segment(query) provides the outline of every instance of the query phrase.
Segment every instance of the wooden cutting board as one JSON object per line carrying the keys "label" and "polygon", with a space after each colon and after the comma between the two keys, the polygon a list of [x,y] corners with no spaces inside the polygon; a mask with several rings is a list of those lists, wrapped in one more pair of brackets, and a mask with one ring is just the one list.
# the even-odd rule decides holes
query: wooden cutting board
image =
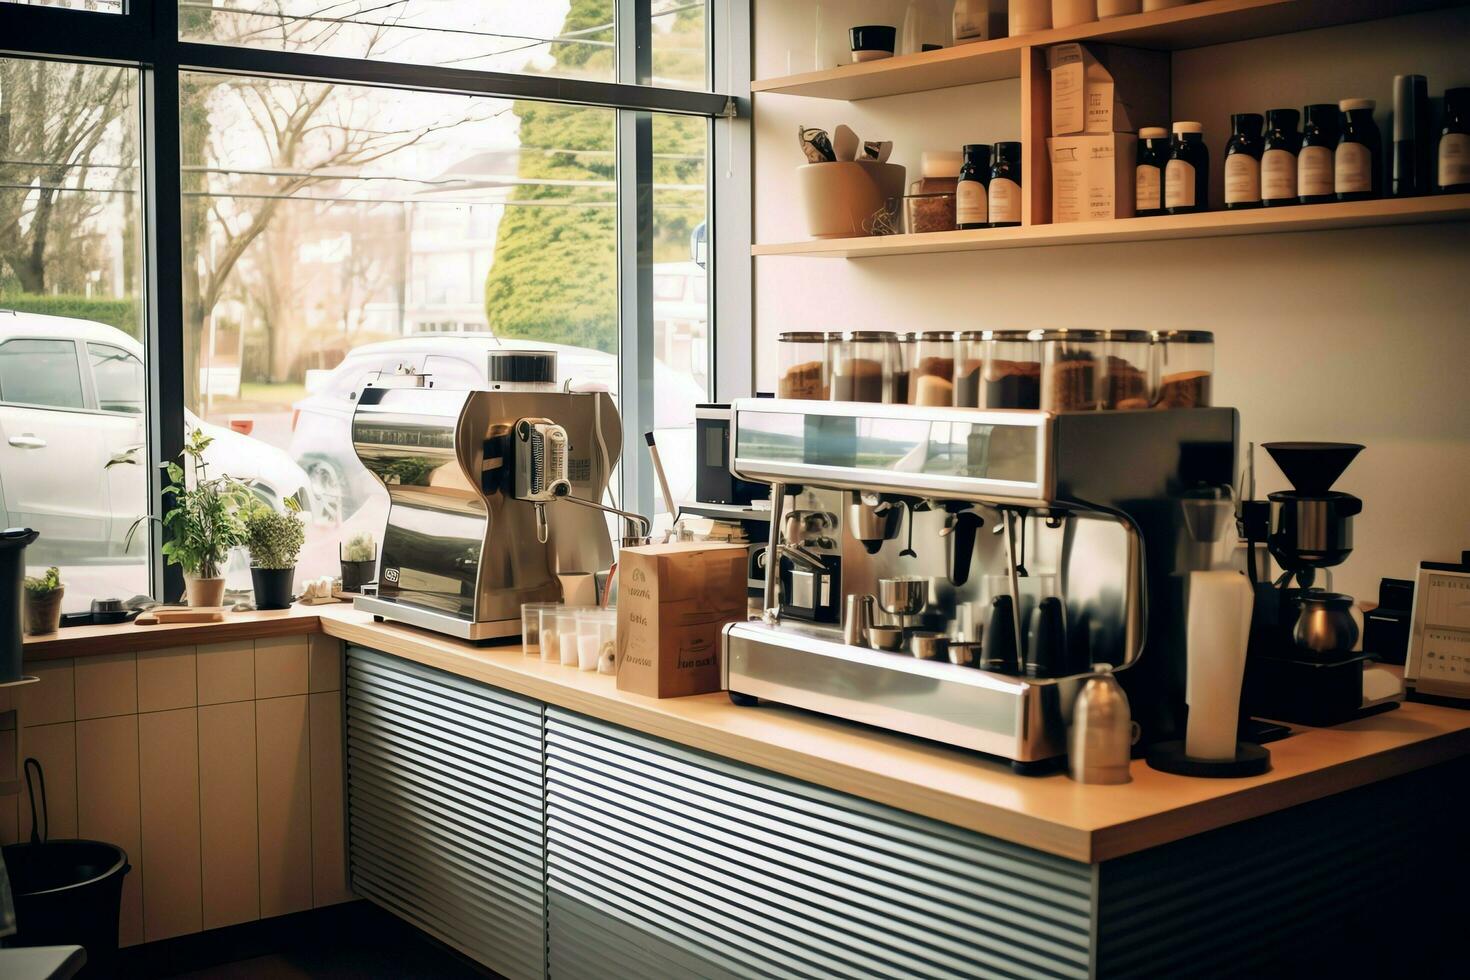
{"label": "wooden cutting board", "polygon": [[206,623],[223,621],[226,610],[222,607],[194,607],[164,608],[160,607],[141,613],[134,621],[136,625],[152,625],[178,623]]}

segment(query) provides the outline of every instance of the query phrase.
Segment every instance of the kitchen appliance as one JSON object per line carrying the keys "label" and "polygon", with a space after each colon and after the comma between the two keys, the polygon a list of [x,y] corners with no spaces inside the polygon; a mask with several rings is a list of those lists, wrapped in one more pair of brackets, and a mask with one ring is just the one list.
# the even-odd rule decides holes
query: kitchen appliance
{"label": "kitchen appliance", "polygon": [[[1247,570],[1255,595],[1243,701],[1248,712],[1257,717],[1315,726],[1331,725],[1398,706],[1402,693],[1370,698],[1364,695],[1363,672],[1370,655],[1354,651],[1359,629],[1351,619],[1352,597],[1340,594],[1327,590],[1316,587],[1318,571],[1342,564],[1353,551],[1353,519],[1363,510],[1360,498],[1330,489],[1364,447],[1358,444],[1322,442],[1278,442],[1262,444],[1294,489],[1269,493],[1265,501],[1253,500],[1254,458],[1249,451],[1238,519],[1240,534],[1248,543]],[[1261,552],[1263,547],[1281,571],[1274,580]]]}
{"label": "kitchen appliance", "polygon": [[[1237,424],[1233,408],[1067,413],[793,400],[745,400],[734,403],[731,469],[739,478],[770,483],[773,515],[763,619],[727,626],[722,670],[733,701],[747,705],[768,699],[1007,758],[1022,772],[1050,768],[1065,751],[1074,698],[1098,662],[1116,667],[1147,740],[1181,736],[1183,702],[1183,576],[1190,570],[1181,496],[1195,488],[1232,485]],[[845,642],[841,628],[792,608],[785,572],[814,556],[834,561],[841,595],[876,596],[879,611],[866,631],[870,647]],[[1058,673],[1027,657],[1034,618]],[[954,663],[932,640],[941,637],[967,644]],[[901,554],[906,523],[911,522],[914,557]],[[809,532],[811,514],[822,514],[824,541]],[[802,541],[787,540],[787,528],[798,528]]]}
{"label": "kitchen appliance", "polygon": [[700,503],[748,506],[754,501],[766,497],[768,489],[762,485],[742,480],[732,475],[728,466],[730,434],[730,406],[726,404],[697,404],[695,409],[696,446],[695,497]]}
{"label": "kitchen appliance", "polygon": [[8,528],[0,531],[0,684],[10,684],[22,679],[23,640],[22,635],[22,620],[23,584],[25,572],[24,550],[39,537],[39,532],[28,528]]}
{"label": "kitchen appliance", "polygon": [[356,597],[355,605],[381,619],[390,619],[475,641],[519,635],[521,603],[562,599],[560,574],[597,572],[612,565],[613,551],[605,511],[642,526],[624,536],[646,541],[648,520],[601,504],[622,443],[621,420],[609,393],[563,390],[544,378],[555,378],[554,353],[515,351],[500,365],[492,352],[492,391],[439,388],[429,376],[385,377],[363,389],[352,420],[354,449],[366,468],[387,490],[390,502],[380,553],[378,595]]}

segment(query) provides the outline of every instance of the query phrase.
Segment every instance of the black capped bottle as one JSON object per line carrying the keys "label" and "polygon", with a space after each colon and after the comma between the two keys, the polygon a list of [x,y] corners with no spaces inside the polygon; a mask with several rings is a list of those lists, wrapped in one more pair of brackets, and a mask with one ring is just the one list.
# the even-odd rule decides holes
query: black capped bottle
{"label": "black capped bottle", "polygon": [[1207,210],[1208,194],[1208,152],[1203,140],[1202,123],[1190,121],[1175,121],[1172,126],[1173,136],[1165,169],[1165,209],[1168,214],[1188,214]]}
{"label": "black capped bottle", "polygon": [[1446,90],[1444,97],[1444,121],[1438,145],[1437,186],[1441,193],[1455,193],[1470,192],[1470,88],[1454,88]]}
{"label": "black capped bottle", "polygon": [[1410,197],[1431,193],[1434,176],[1432,157],[1432,115],[1427,76],[1418,74],[1394,75],[1393,95],[1390,193],[1396,197]]}
{"label": "black capped bottle", "polygon": [[1266,115],[1266,130],[1264,134],[1261,173],[1261,202],[1266,207],[1297,204],[1297,152],[1302,141],[1297,129],[1300,116],[1296,109],[1270,109]]}
{"label": "black capped bottle", "polygon": [[1163,192],[1163,177],[1168,155],[1169,139],[1168,131],[1162,127],[1146,127],[1139,130],[1135,174],[1135,215],[1141,217],[1156,216],[1164,213]]}
{"label": "black capped bottle", "polygon": [[1227,145],[1224,163],[1224,202],[1227,209],[1257,208],[1261,203],[1261,161],[1263,150],[1262,132],[1263,117],[1256,113],[1232,114],[1232,135]]}
{"label": "black capped bottle", "polygon": [[1340,118],[1340,132],[1334,158],[1334,184],[1337,200],[1342,201],[1372,199],[1382,196],[1382,177],[1383,167],[1381,137],[1373,116],[1375,101],[1370,99],[1346,99],[1339,102]]}
{"label": "black capped bottle", "polygon": [[967,144],[962,147],[963,161],[959,174],[956,192],[956,226],[962,230],[988,227],[989,219],[987,186],[990,180],[991,158],[991,147],[987,144]]}
{"label": "black capped bottle", "polygon": [[995,144],[989,184],[987,188],[989,226],[994,227],[1006,227],[1019,226],[1021,222],[1022,154],[1022,144],[1018,141],[1004,141]]}
{"label": "black capped bottle", "polygon": [[1311,104],[1304,107],[1301,145],[1298,154],[1297,188],[1299,204],[1323,203],[1335,200],[1334,171],[1334,156],[1338,135],[1338,107],[1332,104]]}

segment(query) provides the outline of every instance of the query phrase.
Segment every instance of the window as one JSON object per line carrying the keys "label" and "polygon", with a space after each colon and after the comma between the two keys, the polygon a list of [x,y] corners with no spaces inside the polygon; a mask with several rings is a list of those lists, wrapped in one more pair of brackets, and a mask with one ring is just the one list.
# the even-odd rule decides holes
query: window
{"label": "window", "polygon": [[89,343],[87,347],[99,409],[103,411],[140,415],[144,412],[145,398],[145,377],[143,365],[136,357],[115,347]]}
{"label": "window", "polygon": [[[0,524],[36,528],[42,535],[24,554],[30,574],[55,563],[66,585],[65,609],[86,609],[92,598],[149,592],[148,534],[128,547],[127,530],[147,508],[146,386],[142,356],[142,218],[139,174],[138,71],[131,69],[0,57],[0,135],[0,400]],[[76,410],[101,407],[108,415]]]}
{"label": "window", "polygon": [[76,359],[75,344],[69,340],[13,340],[0,344],[0,400],[13,405],[41,406],[68,409],[84,408],[81,381]]}
{"label": "window", "polygon": [[[555,348],[563,377],[641,393],[624,406],[624,462],[608,501],[647,508],[650,467],[637,434],[656,427],[674,441],[711,387],[705,241],[711,207],[711,133],[724,124],[729,98],[712,90],[722,5],[699,0],[517,0],[308,3],[304,0],[58,0],[21,4],[4,0],[12,57],[0,58],[0,311],[0,343],[41,340],[70,344],[71,357],[0,374],[0,384],[33,402],[18,445],[0,441],[0,520],[43,527],[44,548],[61,555],[69,607],[103,594],[178,596],[182,575],[158,561],[162,533],[153,521],[131,550],[120,542],[129,525],[168,506],[158,464],[177,455],[187,430],[202,427],[214,438],[212,468],[252,484],[264,501],[305,500],[310,523],[302,574],[335,573],[341,537],[360,528],[381,532],[383,497],[351,450],[352,395],[380,371],[431,365],[441,383],[478,384],[494,344]],[[44,480],[14,494],[21,473],[67,473],[68,500]],[[40,419],[75,417],[80,431],[34,431]],[[232,587],[249,584],[243,554],[228,569]],[[160,99],[139,99],[145,71]],[[60,514],[80,515],[68,531],[56,522]]]}

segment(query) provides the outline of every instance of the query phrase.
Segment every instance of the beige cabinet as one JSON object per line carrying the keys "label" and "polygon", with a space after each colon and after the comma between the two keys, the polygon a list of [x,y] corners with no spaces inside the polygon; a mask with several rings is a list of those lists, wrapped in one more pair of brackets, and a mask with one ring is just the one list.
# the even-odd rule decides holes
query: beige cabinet
{"label": "beige cabinet", "polygon": [[[0,716],[12,705],[19,709],[20,731],[0,731],[0,760],[12,759],[17,736],[23,755],[36,757],[45,771],[52,837],[102,838],[126,849],[133,869],[124,886],[119,938],[125,946],[327,905],[348,899],[343,848],[340,642],[322,634],[29,663],[25,670],[40,677],[37,684],[0,693]],[[31,829],[30,804],[23,786],[18,794],[0,796],[0,843],[27,838]]]}

